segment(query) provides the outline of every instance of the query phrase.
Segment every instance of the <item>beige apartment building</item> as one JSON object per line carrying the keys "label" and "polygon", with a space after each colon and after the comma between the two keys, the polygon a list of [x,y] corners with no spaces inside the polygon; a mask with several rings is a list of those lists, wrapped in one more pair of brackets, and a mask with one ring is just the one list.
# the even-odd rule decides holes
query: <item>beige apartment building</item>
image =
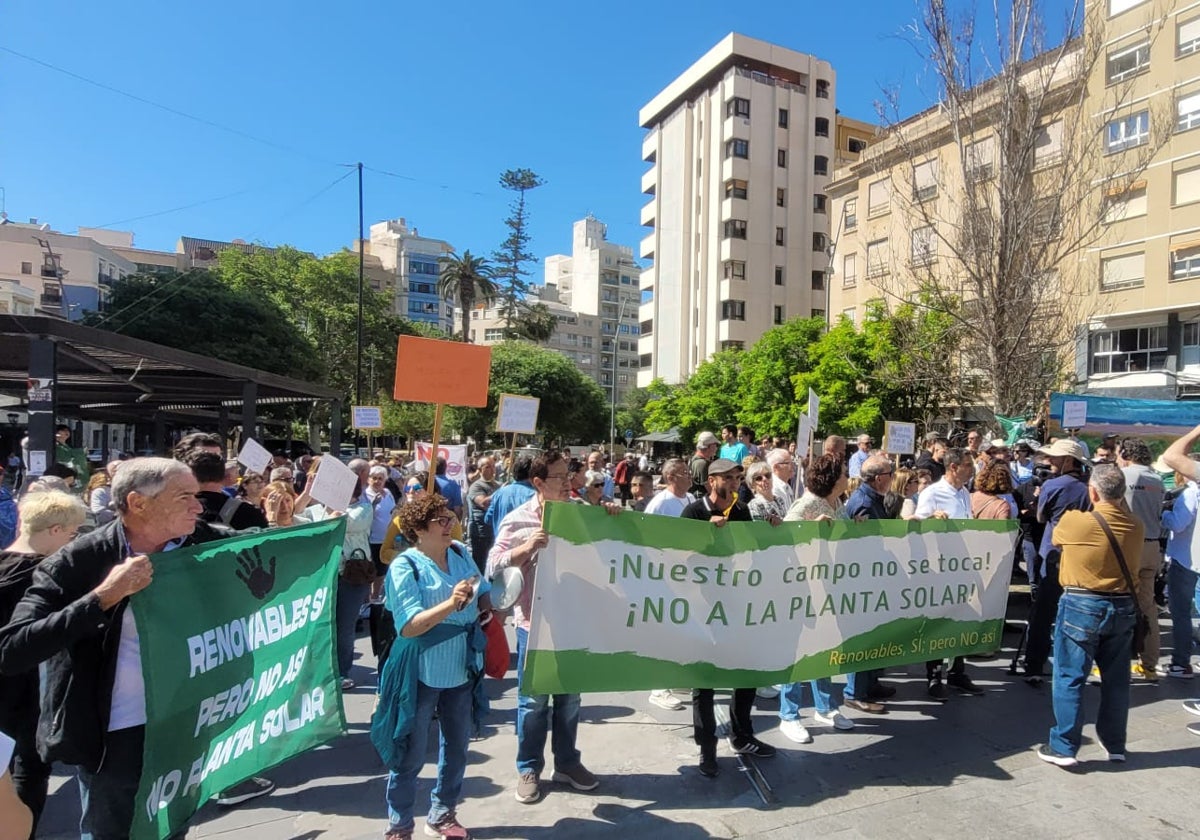
{"label": "beige apartment building", "polygon": [[[1094,235],[1081,236],[1079,249],[1061,262],[1062,275],[1047,279],[1047,289],[1068,285],[1075,315],[1074,388],[1099,395],[1168,399],[1200,395],[1200,130],[1200,40],[1200,4],[1167,0],[1100,0],[1089,8],[1088,31],[1078,49],[1103,49],[1076,105],[1063,107],[1038,128],[1035,163],[1050,178],[1066,160],[1089,155],[1094,163],[1078,169],[1091,175],[1076,198],[1097,221]],[[968,227],[959,212],[965,190],[995,177],[1001,162],[994,133],[979,129],[960,145],[949,132],[943,110],[935,108],[900,123],[856,162],[838,171],[828,186],[832,209],[833,264],[828,307],[831,319],[844,316],[857,320],[870,300],[893,302],[910,297],[922,278],[955,276],[956,264],[944,232],[932,228],[935,218]],[[1046,236],[1059,235],[1060,219],[1046,220]],[[1090,135],[1087,149],[1071,145]]]}
{"label": "beige apartment building", "polygon": [[825,186],[835,166],[836,76],[829,62],[732,32],[660,92],[639,113],[639,123],[646,131],[641,154],[650,167],[642,177],[642,192],[649,197],[641,212],[641,224],[652,229],[640,244],[640,257],[653,263],[642,271],[637,385],[644,387],[656,378],[680,383],[717,350],[750,346],[768,329],[789,319],[824,312],[830,211]]}

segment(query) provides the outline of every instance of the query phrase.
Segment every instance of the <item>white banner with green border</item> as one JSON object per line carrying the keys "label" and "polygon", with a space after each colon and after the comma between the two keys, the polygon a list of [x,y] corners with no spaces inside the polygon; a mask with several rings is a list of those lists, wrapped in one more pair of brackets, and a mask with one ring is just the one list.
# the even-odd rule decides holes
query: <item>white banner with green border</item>
{"label": "white banner with green border", "polygon": [[598,507],[549,502],[543,518],[550,544],[539,553],[523,689],[532,694],[699,687],[757,687],[999,649],[1017,530],[1016,521],[981,520],[828,522],[732,523],[719,528],[705,522],[626,512],[613,516]]}

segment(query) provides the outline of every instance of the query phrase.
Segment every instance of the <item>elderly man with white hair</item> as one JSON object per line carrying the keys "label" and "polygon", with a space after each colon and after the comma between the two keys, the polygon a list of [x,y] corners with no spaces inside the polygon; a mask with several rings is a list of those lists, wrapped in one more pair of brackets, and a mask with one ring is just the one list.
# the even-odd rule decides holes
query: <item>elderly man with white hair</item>
{"label": "elderly man with white hair", "polygon": [[859,435],[856,440],[856,451],[849,457],[848,473],[851,478],[862,478],[861,474],[862,466],[870,456],[872,440],[869,434],[864,433]]}
{"label": "elderly man with white hair", "polygon": [[766,461],[772,472],[772,487],[774,498],[781,503],[784,511],[788,510],[795,501],[795,493],[792,482],[795,474],[795,463],[792,456],[786,449],[778,448],[771,450],[766,457]]}

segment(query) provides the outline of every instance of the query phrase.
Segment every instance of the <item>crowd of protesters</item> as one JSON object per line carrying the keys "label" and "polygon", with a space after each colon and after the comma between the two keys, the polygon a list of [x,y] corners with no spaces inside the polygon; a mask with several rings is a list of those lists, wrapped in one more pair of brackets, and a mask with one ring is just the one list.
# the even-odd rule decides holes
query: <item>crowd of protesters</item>
{"label": "crowd of protesters", "polygon": [[[493,620],[488,582],[508,568],[520,569],[525,584],[513,609],[518,663],[514,796],[529,805],[541,799],[549,739],[552,782],[588,792],[602,783],[584,764],[577,742],[581,696],[527,694],[522,681],[538,555],[548,542],[541,513],[547,501],[597,506],[614,515],[677,516],[719,526],[756,520],[780,528],[797,521],[892,519],[1011,519],[1019,523],[1014,573],[1028,577],[1033,595],[1021,661],[1027,681],[1051,680],[1054,724],[1036,754],[1048,763],[1071,767],[1081,746],[1082,687],[1096,670],[1102,682],[1096,730],[1109,761],[1124,762],[1130,680],[1191,679],[1197,585],[1191,548],[1200,501],[1200,464],[1190,454],[1200,427],[1177,441],[1155,462],[1142,439],[1106,436],[1093,457],[1074,434],[1050,442],[993,440],[974,430],[960,447],[931,432],[914,460],[887,456],[863,433],[849,453],[846,439],[831,435],[807,458],[782,439],[755,440],[751,429],[730,425],[698,435],[690,458],[669,458],[654,475],[648,457],[631,453],[611,464],[603,451],[477,456],[463,486],[449,479],[440,458],[431,477],[396,458],[353,459],[356,486],[345,510],[331,510],[311,497],[322,455],[291,460],[281,453],[262,474],[241,469],[217,435],[189,434],[168,457],[115,461],[88,477],[81,496],[71,492],[75,471],[58,464],[11,502],[18,510],[0,560],[0,768],[0,822],[17,828],[13,837],[35,836],[53,762],[77,767],[82,803],[82,838],[127,837],[140,773],[146,713],[136,624],[127,599],[152,583],[151,554],[243,532],[344,517],[346,526],[333,623],[341,690],[354,691],[354,642],[365,617],[377,668],[380,712],[404,723],[407,734],[386,757],[387,840],[405,840],[414,834],[416,785],[434,721],[441,746],[424,833],[451,839],[471,836],[456,816],[471,738],[479,726],[482,627]],[[769,759],[777,749],[756,736],[750,719],[756,697],[779,697],[779,733],[796,744],[811,743],[814,729],[853,730],[854,714],[885,715],[897,689],[867,670],[849,674],[840,689],[830,678],[773,686],[731,686],[729,744],[734,753]],[[714,691],[691,691],[693,730],[702,776],[719,774]],[[984,693],[959,657],[927,662],[925,691],[933,700]],[[231,806],[271,792],[271,780],[255,776],[217,796],[217,803]],[[1156,592],[1163,585],[1172,625],[1170,661],[1161,663]],[[651,693],[649,703],[682,711],[685,699],[665,687]],[[1151,629],[1136,654],[1132,646],[1140,614]],[[1175,490],[1168,494],[1160,474],[1172,471]],[[1187,701],[1185,709],[1200,716],[1200,701]],[[813,710],[805,724],[805,692]]]}

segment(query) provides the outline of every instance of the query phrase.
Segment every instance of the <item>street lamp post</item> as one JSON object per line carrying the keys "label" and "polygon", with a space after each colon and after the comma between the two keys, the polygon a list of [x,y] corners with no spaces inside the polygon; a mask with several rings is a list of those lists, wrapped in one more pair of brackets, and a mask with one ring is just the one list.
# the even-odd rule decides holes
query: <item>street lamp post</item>
{"label": "street lamp post", "polygon": [[626,297],[621,300],[621,304],[618,312],[617,325],[613,338],[611,370],[610,417],[610,437],[609,458],[615,458],[615,439],[616,435],[615,420],[617,385],[617,360],[618,336],[620,332],[620,325],[624,316],[625,306],[632,298]]}

